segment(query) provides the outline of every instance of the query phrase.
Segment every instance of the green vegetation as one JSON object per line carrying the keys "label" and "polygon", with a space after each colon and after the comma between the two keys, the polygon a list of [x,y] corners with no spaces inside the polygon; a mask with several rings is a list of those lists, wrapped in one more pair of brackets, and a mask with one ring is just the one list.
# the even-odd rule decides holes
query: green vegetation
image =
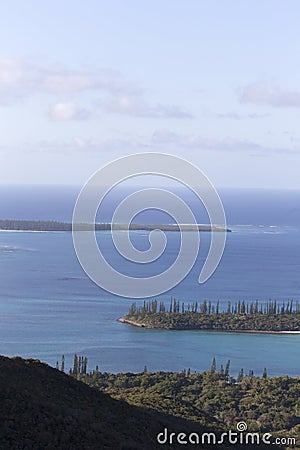
{"label": "green vegetation", "polygon": [[143,373],[125,373],[113,374],[96,371],[76,377],[91,386],[120,400],[125,400],[132,405],[141,406],[163,413],[182,418],[198,423],[202,427],[223,430],[235,430],[237,422],[241,420],[246,422],[251,432],[270,433],[274,436],[292,437],[300,441],[300,378],[291,378],[287,376],[269,378],[265,368],[261,377],[254,376],[253,370],[245,376],[242,368],[236,379],[229,375],[231,361],[227,361],[224,369],[222,365],[218,371],[215,357],[212,363],[211,370],[201,373],[193,373],[189,370],[180,372],[163,372],[149,373],[145,367]]}
{"label": "green vegetation", "polygon": [[135,302],[130,308],[128,314],[123,317],[122,321],[135,325],[150,328],[185,330],[189,329],[198,330],[231,331],[253,331],[270,332],[293,331],[300,331],[300,306],[298,302],[294,303],[293,300],[279,304],[276,300],[267,302],[263,304],[257,301],[249,303],[241,301],[233,305],[229,301],[226,310],[221,311],[219,301],[215,305],[208,301],[204,301],[201,305],[197,302],[185,304],[174,299],[171,299],[169,309],[162,301],[158,304],[157,300],[146,302],[140,307]]}
{"label": "green vegetation", "polygon": [[[21,230],[28,231],[72,231],[72,223],[67,223],[55,221],[40,221],[18,220],[0,220],[0,230],[21,231]],[[179,226],[175,224],[130,224],[130,230],[138,230],[151,231],[157,229],[165,231],[179,231]],[[180,226],[183,231],[193,231],[197,230],[202,231],[211,231],[212,229],[215,231],[224,231],[222,228],[208,225],[189,225],[185,224]],[[111,223],[97,223],[95,226],[96,231],[104,231],[111,230]],[[76,227],[77,231],[93,230],[93,225],[85,224],[77,224]],[[114,224],[114,230],[127,230],[127,224]],[[230,232],[231,230],[228,229],[225,231]]]}
{"label": "green vegetation", "polygon": [[26,231],[71,231],[72,227],[70,223],[66,223],[54,221],[40,221],[18,220],[0,220],[0,230],[19,231],[23,230]]}

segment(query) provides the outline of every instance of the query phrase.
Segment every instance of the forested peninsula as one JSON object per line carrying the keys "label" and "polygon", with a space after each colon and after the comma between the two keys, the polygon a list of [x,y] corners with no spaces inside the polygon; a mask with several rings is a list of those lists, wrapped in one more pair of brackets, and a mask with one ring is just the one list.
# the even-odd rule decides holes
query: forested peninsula
{"label": "forested peninsula", "polygon": [[300,304],[291,300],[280,303],[275,300],[264,303],[240,301],[234,304],[229,301],[226,309],[221,310],[220,301],[215,304],[206,300],[201,303],[195,302],[186,304],[175,299],[171,299],[168,306],[163,302],[158,302],[154,300],[147,302],[145,301],[141,307],[134,302],[130,308],[128,313],[119,320],[128,324],[153,329],[182,330],[193,330],[245,332],[284,333],[300,333]]}
{"label": "forested peninsula", "polygon": [[[61,222],[57,221],[43,221],[21,220],[12,220],[7,219],[3,220],[0,220],[0,230],[7,231],[46,231],[50,232],[57,231],[72,231],[72,223]],[[151,231],[157,229],[164,231],[204,231],[208,232],[212,231],[225,232],[229,232],[232,230],[211,225],[197,224],[150,224],[135,224],[131,223],[128,228],[133,231]],[[95,231],[110,231],[112,227],[112,223],[95,223]],[[93,230],[93,224],[81,223],[83,224],[76,224],[76,231],[89,231]],[[129,224],[113,224],[113,229],[122,231],[123,230],[127,230]]]}

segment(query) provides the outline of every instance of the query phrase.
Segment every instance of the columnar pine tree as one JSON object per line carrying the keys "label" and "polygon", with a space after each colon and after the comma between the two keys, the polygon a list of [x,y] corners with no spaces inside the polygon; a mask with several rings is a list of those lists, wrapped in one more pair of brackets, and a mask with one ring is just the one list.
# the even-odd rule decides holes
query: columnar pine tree
{"label": "columnar pine tree", "polygon": [[211,372],[214,373],[216,372],[216,360],[214,356],[211,367]]}
{"label": "columnar pine tree", "polygon": [[237,379],[238,382],[241,382],[243,380],[244,376],[244,369],[242,368],[239,372]]}
{"label": "columnar pine tree", "polygon": [[76,375],[78,374],[78,358],[77,354],[74,354],[73,369],[73,374]]}
{"label": "columnar pine tree", "polygon": [[223,365],[221,363],[220,371],[220,375],[223,376],[224,376],[225,372],[224,371]]}
{"label": "columnar pine tree", "polygon": [[230,366],[230,360],[227,360],[227,362],[225,368],[225,376],[227,377],[229,376]]}

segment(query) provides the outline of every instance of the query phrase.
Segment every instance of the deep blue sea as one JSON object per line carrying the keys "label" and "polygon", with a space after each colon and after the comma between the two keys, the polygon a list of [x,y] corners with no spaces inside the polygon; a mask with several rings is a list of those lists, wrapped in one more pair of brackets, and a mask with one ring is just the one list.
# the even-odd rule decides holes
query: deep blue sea
{"label": "deep blue sea", "polygon": [[[119,323],[115,320],[127,311],[132,301],[112,295],[96,286],[84,273],[76,258],[70,233],[0,232],[0,353],[9,356],[18,355],[40,359],[53,365],[65,354],[67,368],[71,367],[74,352],[88,357],[90,370],[98,364],[101,371],[141,371],[146,363],[148,370],[180,370],[189,368],[193,371],[208,370],[214,356],[220,366],[230,359],[233,375],[243,367],[246,372],[252,368],[256,374],[261,374],[265,366],[270,375],[288,374],[300,376],[299,350],[300,335],[284,335],[145,330]],[[226,248],[220,265],[214,275],[202,286],[196,282],[210,242],[210,233],[201,233],[201,247],[199,257],[192,271],[180,284],[158,298],[168,302],[171,296],[186,302],[207,299],[225,304],[239,300],[300,300],[300,193],[288,191],[235,191],[225,190],[220,192],[232,233],[228,234]],[[0,187],[0,218],[61,220],[70,221],[79,188],[21,187]],[[180,242],[178,233],[167,233],[168,243],[165,255],[149,268],[145,264],[132,268],[140,275],[148,276],[154,271],[160,271],[174,260]],[[126,265],[113,250],[109,232],[99,232],[98,240],[114,266],[126,272]],[[109,200],[100,215],[102,221],[110,220],[112,210],[122,196],[118,193]],[[145,232],[131,232],[132,240],[139,249],[147,248],[149,235]],[[204,211],[189,194],[185,194],[199,222],[207,222]],[[142,222],[157,223],[167,218],[150,210],[138,219]]]}

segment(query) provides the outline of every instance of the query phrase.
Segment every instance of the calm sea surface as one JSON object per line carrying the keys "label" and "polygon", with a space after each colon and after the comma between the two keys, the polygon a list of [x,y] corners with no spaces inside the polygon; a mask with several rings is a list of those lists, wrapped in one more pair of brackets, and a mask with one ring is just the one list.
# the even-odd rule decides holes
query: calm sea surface
{"label": "calm sea surface", "polygon": [[[295,376],[300,375],[300,335],[273,335],[187,331],[165,331],[138,329],[115,321],[128,310],[132,300],[111,295],[96,286],[85,275],[77,261],[69,233],[42,233],[0,232],[0,353],[10,356],[15,355],[38,358],[53,365],[65,354],[67,368],[71,366],[74,352],[87,356],[91,370],[97,363],[102,371],[141,371],[146,363],[148,370],[207,370],[214,356],[220,366],[230,359],[233,374],[243,367],[245,371],[252,369],[259,375],[266,366],[270,375],[288,374]],[[219,268],[208,282],[203,285],[196,284],[210,241],[209,233],[201,233],[201,249],[198,260],[190,273],[179,285],[160,297],[168,302],[171,295],[185,302],[208,299],[226,304],[228,300],[261,300],[276,299],[280,301],[292,298],[300,301],[300,248],[299,193],[292,193],[224,192],[223,199],[232,233],[228,234],[226,249]],[[21,200],[25,190],[0,188],[0,218],[21,218],[69,220],[76,192],[64,190],[64,195],[53,189],[43,193],[47,201],[42,202],[41,193],[34,190]],[[167,233],[168,241],[167,251],[155,264],[126,266],[113,249],[109,232],[97,233],[99,244],[114,266],[124,272],[144,277],[159,272],[168,267],[176,257],[180,241],[178,233]],[[144,232],[131,232],[132,240],[139,249],[148,248],[148,234]],[[162,217],[156,217],[148,222],[160,221]]]}

